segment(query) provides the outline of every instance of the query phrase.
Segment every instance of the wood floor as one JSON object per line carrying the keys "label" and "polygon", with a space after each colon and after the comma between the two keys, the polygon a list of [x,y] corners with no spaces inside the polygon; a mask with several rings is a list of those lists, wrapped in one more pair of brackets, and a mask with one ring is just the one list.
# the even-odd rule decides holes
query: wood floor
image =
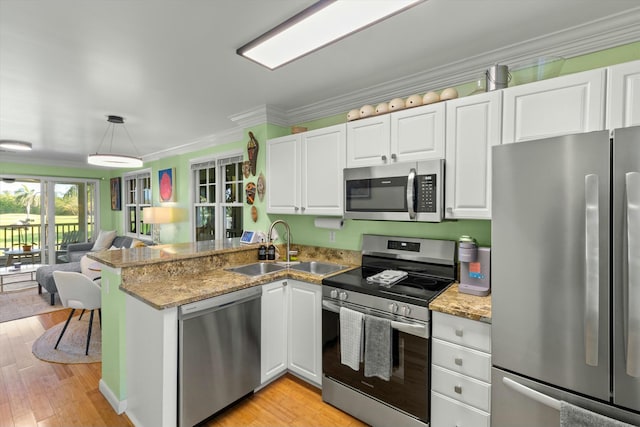
{"label": "wood floor", "polygon": [[[68,309],[8,322],[0,323],[0,427],[36,426],[40,427],[105,426],[133,426],[126,415],[117,415],[98,390],[98,383],[101,376],[101,363],[68,365],[44,362],[36,358],[31,351],[32,343],[43,331],[67,319]],[[322,402],[320,390],[291,375],[286,375],[273,383],[208,421],[205,426],[364,426],[364,424],[335,408]]]}

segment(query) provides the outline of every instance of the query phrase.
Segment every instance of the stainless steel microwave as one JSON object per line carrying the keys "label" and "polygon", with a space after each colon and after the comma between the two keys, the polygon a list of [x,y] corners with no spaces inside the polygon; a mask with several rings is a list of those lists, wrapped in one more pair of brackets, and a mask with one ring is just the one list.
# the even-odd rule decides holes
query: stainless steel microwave
{"label": "stainless steel microwave", "polygon": [[438,222],[442,221],[444,178],[444,159],[399,163],[390,165],[354,168],[348,168],[344,170],[344,217],[348,219]]}

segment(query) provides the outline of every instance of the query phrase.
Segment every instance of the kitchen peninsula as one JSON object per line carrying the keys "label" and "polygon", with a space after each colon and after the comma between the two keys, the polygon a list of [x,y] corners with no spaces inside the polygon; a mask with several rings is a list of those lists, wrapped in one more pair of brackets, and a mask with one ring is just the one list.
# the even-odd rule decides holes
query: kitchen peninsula
{"label": "kitchen peninsula", "polygon": [[[125,411],[135,425],[175,426],[177,411],[177,376],[178,310],[179,306],[242,289],[284,279],[290,279],[320,285],[322,277],[313,274],[287,269],[255,277],[250,277],[224,270],[225,268],[256,262],[257,245],[240,245],[237,238],[221,241],[213,241],[156,246],[92,253],[89,257],[102,265],[103,358],[100,390],[119,413]],[[298,245],[300,261],[310,260],[336,262],[349,268],[360,264],[360,252]]]}

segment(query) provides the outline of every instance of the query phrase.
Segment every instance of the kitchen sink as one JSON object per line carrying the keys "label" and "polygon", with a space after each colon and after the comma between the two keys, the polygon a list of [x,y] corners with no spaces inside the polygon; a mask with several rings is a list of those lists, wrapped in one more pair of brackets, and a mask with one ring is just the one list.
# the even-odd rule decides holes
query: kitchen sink
{"label": "kitchen sink", "polygon": [[279,271],[285,269],[286,267],[278,265],[271,263],[261,262],[240,266],[227,268],[226,270],[238,273],[249,276],[258,276],[273,272]]}
{"label": "kitchen sink", "polygon": [[325,275],[336,272],[347,267],[337,264],[312,261],[310,262],[302,262],[298,264],[290,266],[290,269],[295,270],[306,272],[317,275]]}

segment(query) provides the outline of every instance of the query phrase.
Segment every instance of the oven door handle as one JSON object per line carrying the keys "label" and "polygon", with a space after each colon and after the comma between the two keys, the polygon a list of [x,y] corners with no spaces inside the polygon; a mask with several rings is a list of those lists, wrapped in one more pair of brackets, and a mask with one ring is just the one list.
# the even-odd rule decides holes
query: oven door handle
{"label": "oven door handle", "polygon": [[[391,327],[399,331],[412,335],[428,339],[430,336],[428,325],[429,324],[413,323],[388,319],[391,320]],[[339,314],[340,310],[340,306],[326,300],[322,301],[323,308]],[[352,308],[353,306],[348,307],[349,308],[358,312],[384,318],[388,318],[390,317],[376,314],[368,313],[364,311]],[[344,304],[345,307],[348,304]]]}

